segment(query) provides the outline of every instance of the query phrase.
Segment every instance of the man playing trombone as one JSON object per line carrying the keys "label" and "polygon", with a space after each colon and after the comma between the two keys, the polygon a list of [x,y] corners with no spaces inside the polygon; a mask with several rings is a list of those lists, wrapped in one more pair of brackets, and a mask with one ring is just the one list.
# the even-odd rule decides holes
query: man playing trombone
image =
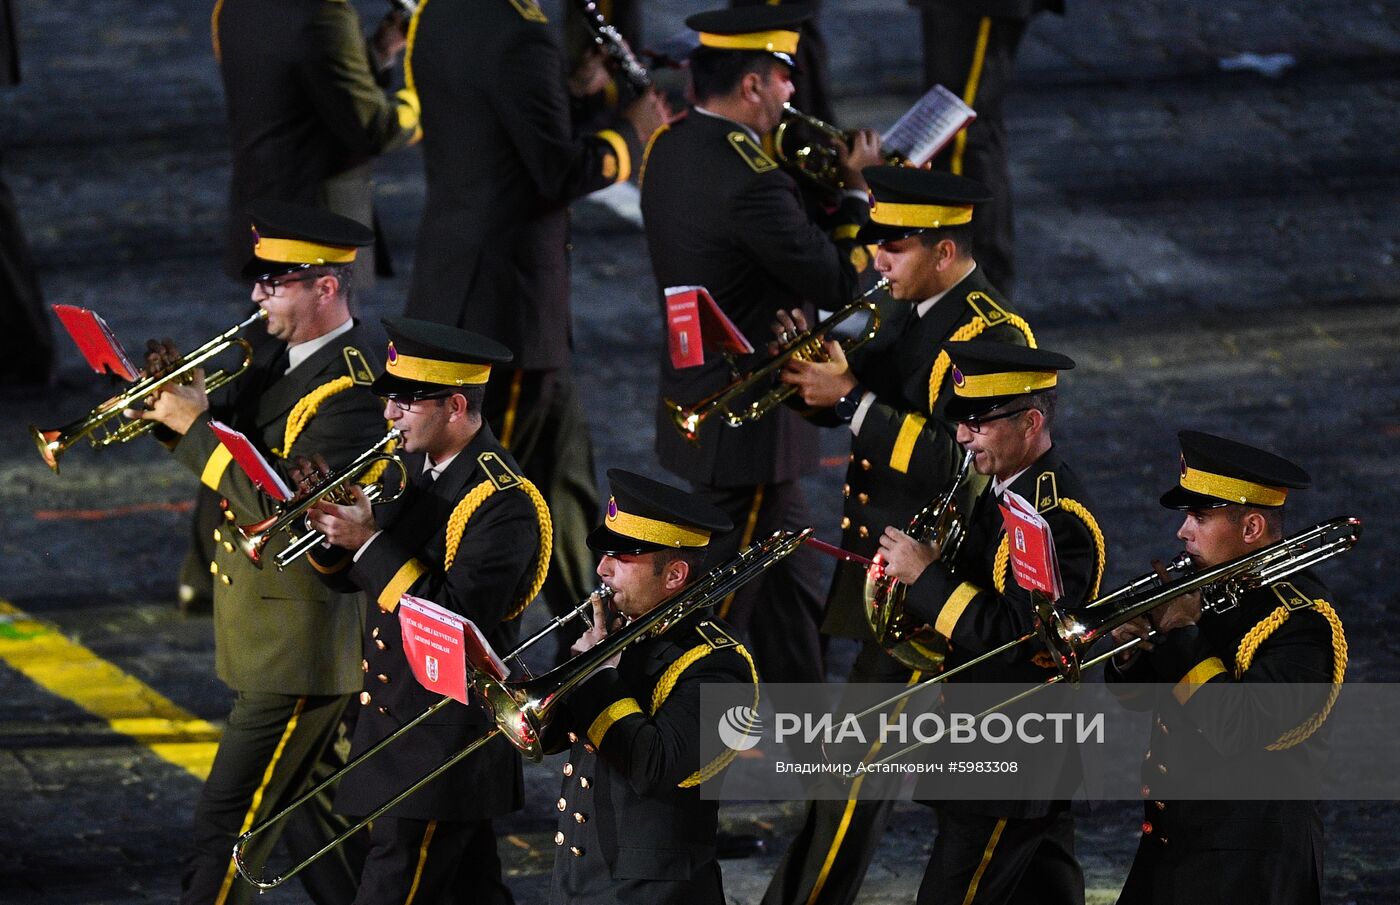
{"label": "man playing trombone", "polygon": [[[1030,502],[1050,526],[1063,584],[1060,607],[1078,613],[1097,596],[1104,569],[1104,542],[1079,480],[1052,442],[1059,372],[1074,367],[1070,358],[1053,352],[982,341],[945,343],[951,359],[954,396],[945,409],[946,418],[957,425],[956,440],[973,458],[973,469],[993,479],[967,515],[965,537],[955,554],[917,542],[895,527],[887,528],[880,542],[889,574],[908,586],[905,609],[951,643],[944,669],[970,664],[979,655],[1034,630],[1035,614],[1029,593],[1013,580],[1009,543],[998,504],[1008,490]],[[1083,905],[1083,876],[1073,850],[1073,821],[1066,801],[949,801],[936,804],[939,828],[917,899],[919,905],[1031,900],[1048,905]],[[1050,661],[1025,644],[1006,654],[967,667],[955,681],[1037,684],[1056,674]],[[1035,765],[1045,777],[1062,776],[1076,767],[1062,751]]]}
{"label": "man playing trombone", "polygon": [[[866,558],[874,555],[886,526],[905,527],[923,505],[941,495],[952,481],[960,450],[943,415],[955,389],[944,341],[955,338],[1035,345],[1029,326],[1004,302],[978,265],[971,243],[972,224],[989,195],[978,182],[950,174],[903,167],[879,166],[864,170],[874,201],[869,222],[860,230],[859,241],[878,245],[874,267],[889,284],[890,301],[880,303],[881,323],[874,340],[845,356],[839,343],[827,341],[827,361],[791,358],[780,379],[797,388],[817,423],[850,428],[851,458],[846,471],[841,546]],[[764,899],[770,905],[853,902],[889,811],[890,802],[812,802],[799,837],[783,859]],[[854,562],[838,562],[822,627],[827,634],[859,640],[863,644],[848,681],[903,683],[924,664],[892,656],[873,634],[866,608],[866,568]],[[802,311],[778,312],[779,339],[808,329]],[[958,495],[964,507],[982,487],[984,478]]]}
{"label": "man playing trombone", "polygon": [[[157,432],[178,460],[227,501],[226,520],[213,534],[214,625],[217,674],[237,695],[195,813],[192,851],[180,900],[187,905],[251,901],[252,888],[236,880],[230,851],[238,834],[298,796],[337,731],[347,700],[361,685],[358,670],[363,598],[328,590],[304,563],[283,570],[257,569],[235,545],[237,525],[270,515],[273,504],[232,461],[208,426],[211,405],[201,378],[194,383],[169,386],[128,415],[158,422]],[[349,315],[350,280],[357,249],[373,242],[371,230],[339,215],[299,205],[263,201],[253,207],[254,255],[243,271],[255,283],[251,298],[267,312],[266,327],[274,342],[265,343],[213,412],[281,461],[297,453],[318,453],[333,465],[345,465],[385,430],[369,385],[373,375],[362,329]],[[342,852],[303,880],[317,903],[342,903],[352,895],[359,864]],[[329,801],[318,801],[286,835],[293,852],[311,851],[344,824],[330,812]],[[151,365],[160,368],[179,355],[166,343],[152,343]],[[264,858],[278,838],[270,832],[252,855]]]}
{"label": "man playing trombone", "polygon": [[[856,294],[857,276],[851,257],[860,253],[854,236],[869,211],[861,167],[880,161],[878,137],[870,129],[859,132],[852,149],[840,148],[840,168],[846,185],[839,208],[825,229],[809,219],[795,181],[764,151],[764,140],[779,123],[792,92],[791,69],[806,8],[764,5],[706,12],[688,18],[687,25],[699,32],[699,45],[689,58],[695,105],[684,119],[655,136],[644,164],[640,199],[659,296],[669,287],[702,285],[753,346],[764,346],[773,305],[840,308]],[[705,425],[695,446],[679,435],[664,404],[658,406],[657,451],[662,467],[688,481],[727,514],[738,528],[716,544],[729,552],[778,528],[805,527],[808,521],[799,478],[816,470],[818,446],[816,431],[794,411],[781,408],[758,421],[735,428]],[[815,552],[794,554],[720,607],[720,615],[748,634],[765,680],[824,682],[823,653],[818,631],[821,607]],[[721,388],[733,378],[722,360],[680,370],[662,355],[659,399],[689,404]],[[757,358],[743,358],[739,365],[749,367]]]}
{"label": "man playing trombone", "polygon": [[[1346,669],[1346,640],[1326,587],[1307,570],[1245,592],[1234,607],[1203,616],[1200,592],[1181,596],[1113,631],[1115,642],[1142,641],[1115,659],[1106,676],[1129,708],[1157,708],[1144,769],[1142,839],[1118,902],[1124,905],[1265,901],[1275,905],[1302,905],[1321,902],[1323,827],[1315,800],[1219,800],[1248,786],[1250,776],[1261,771],[1297,785],[1322,769],[1318,746],[1301,744],[1325,722]],[[1197,570],[1208,569],[1268,547],[1284,538],[1284,507],[1290,491],[1309,487],[1310,476],[1295,464],[1251,445],[1195,431],[1180,431],[1181,462],[1179,483],[1161,496],[1162,506],[1186,512],[1178,535]],[[1161,786],[1193,779],[1221,791],[1215,799],[1175,800]],[[1220,694],[1223,687],[1256,684],[1254,696]],[[1170,684],[1170,694],[1148,695],[1139,683]]]}
{"label": "man playing trombone", "polygon": [[[351,752],[357,756],[439,700],[415,680],[402,646],[397,607],[403,593],[425,598],[472,620],[496,650],[512,649],[518,630],[514,619],[539,590],[548,561],[549,518],[542,499],[482,418],[480,408],[493,366],[511,361],[511,352],[492,340],[460,329],[407,318],[385,320],[390,339],[386,369],[371,388],[384,398],[384,414],[402,434],[410,483],[400,498],[375,510],[358,487],[350,506],[322,501],[308,515],[309,523],[332,545],[311,551],[315,566],[333,586],[361,588],[371,599],[360,667],[364,676]],[[502,879],[492,819],[520,808],[523,795],[521,763],[515,748],[499,737],[413,794],[370,825],[370,850],[354,905],[447,901],[450,886],[470,891],[476,903],[513,901]],[[493,725],[480,708],[451,705],[343,779],[335,802],[338,811],[354,816],[367,814],[477,738]]]}
{"label": "man playing trombone", "polygon": [[[563,705],[571,750],[563,770],[551,902],[555,905],[725,903],[720,868],[716,856],[718,802],[702,800],[699,786],[725,764],[727,758],[701,763],[700,688],[705,683],[743,683],[757,687],[757,675],[749,654],[722,622],[699,610],[681,618],[664,620],[573,690]],[[637,619],[664,605],[704,575],[710,539],[732,528],[729,517],[701,497],[628,471],[608,471],[612,492],[604,522],[587,537],[589,547],[603,556],[596,571],[613,593],[612,602],[623,621]],[[576,655],[608,642],[609,615],[597,602],[593,625],[572,648]]]}

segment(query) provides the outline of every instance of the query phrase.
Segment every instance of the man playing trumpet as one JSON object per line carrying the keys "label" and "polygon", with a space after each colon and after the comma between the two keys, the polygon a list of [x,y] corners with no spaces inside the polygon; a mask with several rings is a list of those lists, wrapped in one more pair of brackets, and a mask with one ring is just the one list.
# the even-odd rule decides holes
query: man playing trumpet
{"label": "man playing trumpet", "polygon": [[[383,413],[402,434],[410,485],[398,499],[375,510],[358,487],[349,506],[322,501],[307,516],[331,546],[314,549],[309,556],[331,586],[360,588],[371,598],[364,641],[363,678],[351,755],[358,755],[428,708],[439,698],[416,682],[402,646],[397,607],[404,592],[428,599],[474,621],[496,650],[513,649],[519,628],[513,620],[540,589],[549,554],[550,521],[543,501],[482,418],[480,407],[493,366],[511,361],[511,352],[492,340],[460,329],[407,318],[385,320],[390,339],[386,369],[371,388],[385,399]],[[371,824],[369,853],[354,904],[448,901],[450,888],[470,890],[475,903],[512,902],[501,873],[492,819],[520,808],[523,796],[520,756],[505,738],[497,738],[403,801]],[[371,758],[340,783],[336,809],[351,816],[366,815],[489,730],[493,724],[479,708],[450,706],[411,731],[382,757]]]}
{"label": "man playing trumpet", "polygon": [[[208,428],[212,407],[201,380],[166,387],[141,410],[128,410],[128,416],[159,422],[156,434],[204,485],[227,500],[226,521],[213,531],[213,612],[217,674],[237,695],[195,813],[192,850],[180,900],[187,905],[251,901],[253,888],[236,880],[230,852],[237,835],[299,796],[338,728],[345,705],[360,684],[361,596],[328,590],[305,563],[284,570],[256,569],[234,543],[236,525],[269,516],[274,502],[255,487]],[[251,298],[267,312],[266,327],[273,341],[262,345],[246,372],[213,411],[280,461],[297,452],[318,453],[334,466],[344,466],[385,431],[370,385],[372,373],[362,329],[349,314],[349,287],[356,250],[373,242],[372,232],[352,220],[310,207],[265,201],[253,207],[254,254],[243,274],[255,282]],[[342,852],[302,876],[317,903],[342,903],[350,898],[359,864]],[[295,857],[309,853],[345,824],[319,799],[286,833]],[[168,343],[152,343],[151,364],[158,367],[179,356]],[[269,832],[249,854],[264,859],[278,837]]]}
{"label": "man playing trumpet", "polygon": [[[752,659],[725,624],[700,610],[675,622],[663,622],[575,688],[563,704],[572,748],[563,769],[551,903],[558,905],[725,903],[716,854],[718,802],[702,800],[699,785],[724,763],[701,763],[700,689],[704,683],[758,683]],[[596,572],[613,591],[612,603],[623,620],[638,619],[677,595],[704,574],[711,537],[733,527],[727,515],[698,496],[634,473],[613,469],[608,472],[612,493],[604,522],[587,537],[589,548],[603,555]],[[610,616],[597,601],[592,626],[572,648],[579,655],[606,641]]]}

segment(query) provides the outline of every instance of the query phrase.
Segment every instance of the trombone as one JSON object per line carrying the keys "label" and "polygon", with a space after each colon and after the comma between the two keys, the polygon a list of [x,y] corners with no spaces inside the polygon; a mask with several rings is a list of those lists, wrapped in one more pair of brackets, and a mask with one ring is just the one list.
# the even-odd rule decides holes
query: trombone
{"label": "trombone", "polygon": [[[1354,517],[1337,517],[1236,559],[1178,578],[1193,567],[1189,556],[1181,553],[1166,570],[1146,574],[1092,604],[1091,608],[1113,605],[1113,610],[1091,627],[1059,609],[1042,592],[1031,592],[1036,611],[1036,630],[944,673],[923,681],[855,715],[857,720],[873,714],[936,683],[943,682],[970,666],[1001,654],[1026,641],[1038,637],[1049,651],[1057,674],[975,715],[975,719],[1005,708],[1060,682],[1078,684],[1084,671],[1134,647],[1145,639],[1137,636],[1085,661],[1082,654],[1117,628],[1144,615],[1175,597],[1200,591],[1203,613],[1222,613],[1236,606],[1247,592],[1281,580],[1351,549],[1361,537],[1361,521]],[[872,763],[879,765],[890,763],[931,742],[919,741]]]}
{"label": "trombone", "polygon": [[848,353],[870,341],[879,329],[880,317],[877,305],[868,298],[889,286],[888,279],[882,278],[850,303],[818,324],[784,343],[776,355],[755,369],[737,378],[723,389],[689,406],[683,406],[669,399],[662,400],[674,426],[688,442],[699,445],[699,429],[705,421],[718,414],[730,428],[759,420],[795,393],[797,388],[789,383],[775,386],[762,396],[746,404],[739,403],[738,399],[769,381],[792,359],[821,360],[825,354],[821,346],[828,334],[845,321],[866,311],[870,318],[861,333],[842,341],[842,349]]}
{"label": "trombone", "polygon": [[[629,645],[715,603],[798,549],[813,531],[809,527],[799,532],[779,531],[764,540],[753,543],[682,591],[612,634],[591,649],[540,676],[510,683],[469,668],[468,682],[472,696],[486,705],[496,726],[458,752],[288,871],[269,880],[254,877],[242,854],[247,842],[281,820],[453,699],[445,696],[423,713],[385,737],[263,823],[240,836],[233,848],[233,859],[241,876],[262,891],[276,887],[350,838],[362,828],[500,734],[535,762],[562,747],[552,726],[560,704],[571,691]],[[505,657],[518,660],[520,652],[577,615],[585,618],[595,599],[612,597],[612,589],[602,586],[571,612],[557,618]]]}
{"label": "trombone", "polygon": [[57,429],[43,430],[31,425],[30,432],[41,456],[54,473],[59,473],[59,457],[83,437],[95,448],[127,442],[150,431],[157,422],[144,420],[125,421],[114,427],[107,422],[124,417],[122,412],[173,383],[190,383],[194,378],[194,372],[211,359],[236,346],[243,351],[243,361],[233,370],[219,370],[205,377],[206,392],[213,392],[243,373],[251,363],[253,353],[250,342],[237,336],[251,325],[267,318],[267,310],[260,308],[247,318],[179,359],[169,370],[134,381],[121,393],[95,406],[86,416]]}
{"label": "trombone", "polygon": [[[371,447],[338,472],[329,475],[318,482],[304,496],[278,505],[278,511],[263,520],[239,526],[234,533],[234,541],[255,567],[262,568],[264,548],[270,539],[284,531],[292,537],[287,546],[272,558],[279,572],[325,540],[325,535],[311,528],[306,519],[309,510],[323,500],[342,503],[349,502],[349,485],[360,482],[367,472],[380,463],[396,466],[400,473],[400,483],[391,495],[386,496],[385,483],[381,476],[364,488],[365,495],[373,503],[386,503],[394,501],[402,494],[408,483],[408,475],[403,460],[390,450],[403,435],[394,427]],[[298,526],[305,529],[299,536]]]}
{"label": "trombone", "polygon": [[[849,144],[852,133],[843,130],[815,116],[800,110],[789,103],[783,105],[783,117],[773,134],[773,144],[775,155],[779,161],[819,185],[829,189],[840,188],[840,181],[837,150],[829,144],[806,142],[789,148],[789,144],[803,141],[798,137],[788,135],[795,124],[805,125],[829,141]],[[894,152],[882,152],[884,163],[892,165],[901,165],[906,162],[903,156]]]}

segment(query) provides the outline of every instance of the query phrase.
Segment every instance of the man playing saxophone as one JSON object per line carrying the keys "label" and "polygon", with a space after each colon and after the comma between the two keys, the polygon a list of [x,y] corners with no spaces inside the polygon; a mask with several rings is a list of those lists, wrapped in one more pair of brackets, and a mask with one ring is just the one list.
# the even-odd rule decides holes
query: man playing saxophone
{"label": "man playing saxophone", "polygon": [[[358,669],[363,602],[360,595],[326,589],[309,566],[298,563],[284,571],[255,568],[233,542],[236,525],[270,515],[273,504],[237,466],[208,426],[211,404],[200,379],[191,384],[171,385],[127,415],[158,422],[156,434],[204,485],[227,500],[226,521],[213,531],[213,612],[217,674],[237,695],[194,815],[193,847],[180,901],[189,905],[252,901],[252,888],[236,880],[230,853],[236,835],[298,797],[337,731],[345,705],[360,684]],[[332,466],[344,466],[385,431],[370,385],[372,371],[362,328],[349,316],[350,284],[356,250],[373,242],[372,232],[350,219],[305,206],[265,201],[253,207],[254,256],[243,271],[254,283],[252,299],[267,311],[266,326],[272,341],[260,346],[248,370],[215,405],[215,413],[281,462],[298,453],[318,453]],[[344,851],[302,877],[316,903],[341,903],[351,897],[358,863]],[[308,854],[345,824],[331,812],[328,801],[318,801],[286,833],[294,855]],[[168,343],[153,343],[152,362],[156,367],[179,355]],[[249,854],[261,861],[278,838],[269,832]]]}
{"label": "man playing saxophone", "polygon": [[[704,683],[758,683],[750,655],[722,622],[700,611],[654,628],[644,639],[629,646],[571,693],[563,706],[572,748],[563,769],[551,903],[558,905],[725,903],[720,868],[716,858],[717,802],[701,800],[700,786],[721,763],[701,763],[700,688]],[[729,517],[701,497],[633,473],[612,468],[608,473],[612,494],[604,522],[587,537],[590,548],[603,556],[596,572],[613,591],[612,602],[623,619],[636,619],[664,604],[704,574],[711,537],[731,529]],[[592,627],[574,646],[577,655],[605,641],[608,615],[598,605]]]}

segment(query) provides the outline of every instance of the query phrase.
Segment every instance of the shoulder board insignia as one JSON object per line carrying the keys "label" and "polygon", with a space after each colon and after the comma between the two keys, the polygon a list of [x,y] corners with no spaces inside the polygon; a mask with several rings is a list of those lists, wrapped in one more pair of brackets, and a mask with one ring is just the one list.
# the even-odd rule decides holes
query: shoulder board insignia
{"label": "shoulder board insignia", "polygon": [[972,291],[967,295],[965,300],[969,307],[990,326],[994,326],[1008,319],[1008,314],[998,303],[985,293],[978,291]]}
{"label": "shoulder board insignia", "polygon": [[486,452],[478,456],[477,462],[486,473],[488,478],[495,486],[497,490],[503,490],[518,485],[521,480],[495,452]]}
{"label": "shoulder board insignia", "polygon": [[1297,589],[1292,583],[1285,581],[1280,581],[1269,586],[1283,605],[1291,611],[1313,607],[1313,600]]}
{"label": "shoulder board insignia", "polygon": [[1036,484],[1035,505],[1038,512],[1045,512],[1058,507],[1059,503],[1056,476],[1052,471],[1047,471],[1038,476]]}
{"label": "shoulder board insignia", "polygon": [[548,19],[543,11],[535,0],[509,0],[512,6],[525,20],[541,23],[547,23]]}
{"label": "shoulder board insignia", "polygon": [[365,358],[359,350],[352,346],[346,346],[342,349],[348,373],[356,385],[368,385],[374,382],[374,375]]}
{"label": "shoulder board insignia", "polygon": [[739,155],[752,170],[757,173],[763,173],[776,169],[779,164],[771,157],[744,132],[739,130],[729,132],[727,137],[729,142]]}
{"label": "shoulder board insignia", "polygon": [[708,620],[697,624],[696,629],[706,643],[714,650],[719,650],[739,646],[739,642],[718,625]]}

